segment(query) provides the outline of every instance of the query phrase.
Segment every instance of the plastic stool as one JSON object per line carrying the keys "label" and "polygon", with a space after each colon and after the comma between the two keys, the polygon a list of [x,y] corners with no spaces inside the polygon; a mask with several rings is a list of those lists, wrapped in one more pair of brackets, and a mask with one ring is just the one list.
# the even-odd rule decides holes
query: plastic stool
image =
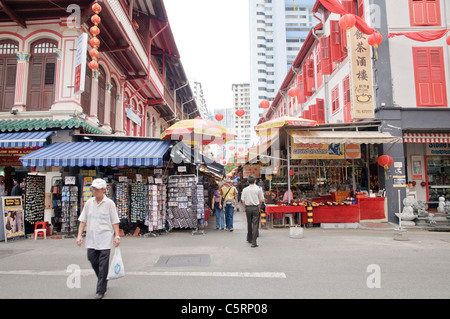
{"label": "plastic stool", "polygon": [[34,235],[34,239],[36,240],[38,235],[43,235],[44,239],[46,239],[47,229],[49,228],[48,226],[48,222],[36,222],[35,225]]}
{"label": "plastic stool", "polygon": [[291,213],[287,213],[289,214],[284,214],[283,219],[283,226],[284,226],[287,224],[285,223],[287,218],[289,219],[289,226],[293,226],[294,225],[293,222],[293,214]]}

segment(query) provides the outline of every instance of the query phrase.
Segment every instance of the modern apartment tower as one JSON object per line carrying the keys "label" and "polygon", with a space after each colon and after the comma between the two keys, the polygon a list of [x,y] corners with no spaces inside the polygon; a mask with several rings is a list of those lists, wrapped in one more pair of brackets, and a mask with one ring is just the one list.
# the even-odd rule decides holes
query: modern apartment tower
{"label": "modern apartment tower", "polygon": [[[240,84],[232,84],[233,98],[233,131],[236,135],[236,139],[234,143],[237,148],[242,148],[246,149],[250,146],[251,136],[251,132],[254,131],[251,125],[250,116],[251,112],[250,107],[250,83],[242,83]],[[236,115],[236,111],[240,109],[244,110],[245,114],[240,117]]]}
{"label": "modern apartment tower", "polygon": [[[313,21],[312,9],[316,0],[249,0],[250,28],[250,102],[251,106],[250,119],[252,127],[256,125],[264,110],[259,107],[260,101],[265,100],[273,101],[286,75],[307,36],[310,29],[317,21]],[[250,137],[253,143],[257,143],[257,138],[253,129]]]}

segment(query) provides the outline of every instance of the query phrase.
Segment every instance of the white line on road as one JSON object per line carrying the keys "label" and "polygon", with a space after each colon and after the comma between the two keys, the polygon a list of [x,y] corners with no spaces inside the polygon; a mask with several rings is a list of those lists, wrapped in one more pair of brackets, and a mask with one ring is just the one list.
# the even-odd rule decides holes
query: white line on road
{"label": "white line on road", "polygon": [[[286,277],[285,272],[126,272],[126,275],[131,276],[172,276],[195,277],[230,277],[253,278],[268,278],[285,279]],[[63,270],[47,271],[23,270],[13,270],[9,271],[0,271],[0,275],[21,275],[44,276],[67,276],[71,273]],[[94,271],[89,269],[81,269],[80,271],[82,276],[94,275]]]}

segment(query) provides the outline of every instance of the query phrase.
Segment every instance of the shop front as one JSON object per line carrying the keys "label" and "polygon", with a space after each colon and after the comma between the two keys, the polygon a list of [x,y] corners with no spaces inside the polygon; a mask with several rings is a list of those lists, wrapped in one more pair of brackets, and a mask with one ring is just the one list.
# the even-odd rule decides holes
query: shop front
{"label": "shop front", "polygon": [[[301,212],[301,218],[297,218],[297,223],[356,223],[370,221],[387,221],[386,196],[379,183],[377,161],[379,155],[377,144],[391,144],[400,142],[402,138],[394,137],[387,133],[379,133],[377,123],[371,123],[357,124],[342,125],[336,124],[323,126],[313,129],[287,127],[281,130],[275,138],[276,143],[270,143],[270,152],[258,155],[261,165],[264,158],[268,164],[261,166],[265,173],[265,180],[269,180],[270,190],[274,194],[275,203],[268,206],[269,212],[276,214]],[[305,211],[298,207],[305,206]],[[311,212],[307,212],[309,205]],[[280,224],[284,224],[283,218]],[[390,177],[393,172],[389,171]]]}
{"label": "shop front", "polygon": [[[107,196],[115,201],[124,234],[138,235],[164,231],[174,228],[197,228],[199,220],[205,220],[204,202],[207,201],[208,189],[204,184],[210,181],[204,176],[209,174],[203,170],[199,171],[190,161],[174,162],[174,150],[181,147],[170,141],[119,138],[113,141],[102,141],[55,143],[22,158],[23,167],[33,167],[41,175],[54,171],[60,172],[57,176],[52,175],[52,185],[50,190],[45,189],[45,196],[52,209],[52,216],[45,217],[53,226],[55,231],[63,233],[73,233],[77,231],[77,219],[85,202],[92,196],[90,185],[96,177],[104,178],[107,182]],[[179,202],[183,199],[183,212],[178,211]],[[208,167],[220,173],[220,167]],[[27,217],[37,219],[36,215]],[[182,197],[181,190],[186,191]],[[173,208],[177,203],[177,210]]]}
{"label": "shop front", "polygon": [[444,197],[445,201],[450,201],[450,133],[404,132],[403,137],[405,145],[405,150],[408,166],[408,181],[410,186],[409,193],[417,199],[428,203],[428,208],[432,210],[437,208],[440,197]]}

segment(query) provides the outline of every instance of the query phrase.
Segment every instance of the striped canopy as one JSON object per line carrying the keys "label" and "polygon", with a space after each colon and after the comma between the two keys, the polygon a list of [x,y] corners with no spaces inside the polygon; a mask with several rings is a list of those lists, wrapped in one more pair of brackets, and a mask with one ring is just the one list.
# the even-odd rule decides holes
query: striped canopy
{"label": "striped canopy", "polygon": [[118,166],[158,166],[162,165],[162,159],[171,145],[171,141],[161,141],[115,141],[101,142],[97,141],[93,142],[71,142],[55,143],[20,158],[23,166],[40,167],[70,167],[109,166],[113,167]]}
{"label": "striped canopy", "polygon": [[0,148],[9,148],[18,147],[22,148],[27,147],[41,147],[45,145],[47,141],[47,139],[50,135],[54,134],[54,131],[33,131],[29,132],[25,132],[3,133],[0,134]]}

